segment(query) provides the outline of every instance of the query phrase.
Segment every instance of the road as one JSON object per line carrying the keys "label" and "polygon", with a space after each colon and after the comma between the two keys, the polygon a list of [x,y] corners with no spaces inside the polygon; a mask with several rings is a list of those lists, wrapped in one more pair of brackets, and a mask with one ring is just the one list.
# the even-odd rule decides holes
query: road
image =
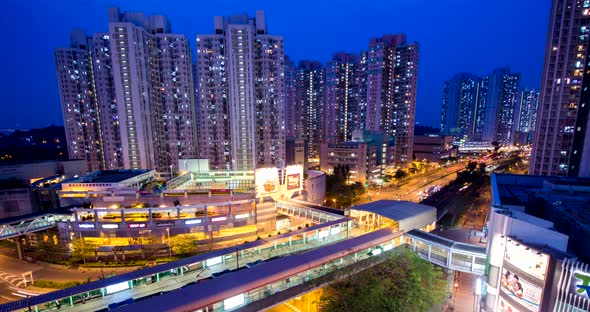
{"label": "road", "polygon": [[457,172],[465,168],[464,163],[458,163],[428,175],[411,179],[407,182],[399,187],[392,186],[376,190],[370,190],[359,199],[355,204],[361,204],[383,199],[394,200],[400,200],[416,202],[420,202],[420,197],[418,193],[433,185],[439,185],[444,186],[456,179],[457,175]]}
{"label": "road", "polygon": [[[36,294],[46,292],[42,289],[34,288],[35,290],[18,288],[6,281],[15,281],[22,276],[22,273],[28,272],[32,272],[34,280],[50,280],[58,282],[79,281],[83,281],[88,279],[97,280],[102,274],[101,269],[95,268],[76,269],[48,267],[42,264],[34,264],[8,256],[0,255],[0,304],[15,300],[22,299],[24,293],[29,293]],[[104,268],[105,275],[115,274],[119,274],[135,270],[132,266],[128,268]]]}

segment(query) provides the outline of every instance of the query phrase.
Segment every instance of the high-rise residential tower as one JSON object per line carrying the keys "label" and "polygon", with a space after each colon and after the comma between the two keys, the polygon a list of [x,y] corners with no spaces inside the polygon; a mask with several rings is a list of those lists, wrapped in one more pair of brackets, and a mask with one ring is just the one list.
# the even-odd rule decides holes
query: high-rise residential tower
{"label": "high-rise residential tower", "polygon": [[489,82],[489,77],[485,76],[480,78],[477,84],[476,89],[476,93],[477,97],[475,101],[475,112],[473,118],[472,127],[473,127],[471,131],[473,140],[481,140],[483,134],[485,123],[485,114],[487,102]]}
{"label": "high-rise residential tower", "polygon": [[284,68],[285,92],[285,132],[286,138],[293,138],[300,137],[302,133],[302,122],[301,107],[297,105],[296,96],[297,69],[294,62],[287,56],[285,56]]}
{"label": "high-rise residential tower", "polygon": [[285,160],[284,65],[283,37],[268,35],[264,13],[258,10],[254,19],[244,15],[228,17],[215,17],[214,24],[215,34],[197,36],[197,53],[201,117],[199,121],[201,156],[210,160],[211,167],[218,169],[253,170],[258,167],[270,165],[281,165]]}
{"label": "high-rise residential tower", "polygon": [[462,73],[455,76],[444,83],[443,100],[441,122],[441,132],[445,135],[451,135],[456,138],[460,138],[464,136],[473,134],[472,129],[474,128],[474,124],[476,111],[479,79],[471,74]]}
{"label": "high-rise residential tower", "polygon": [[324,126],[323,121],[325,82],[325,70],[320,62],[312,61],[301,61],[297,69],[296,96],[296,105],[301,108],[302,116],[302,136],[307,141],[308,151],[308,157],[313,158],[319,158],[320,144],[323,140],[323,133]]}
{"label": "high-rise residential tower", "polygon": [[401,165],[412,160],[412,155],[417,85],[418,55],[418,43],[407,44],[405,34],[396,35],[385,35],[380,38],[371,38],[367,55],[367,95],[365,125],[365,130],[372,132],[382,132],[395,138],[395,162]]}
{"label": "high-rise residential tower", "polygon": [[566,0],[554,0],[551,7],[550,20],[546,44],[543,74],[538,106],[530,168],[530,173],[536,175],[580,176],[585,177],[590,176],[590,130],[588,126],[590,99],[590,67],[589,63],[590,9],[590,1]]}
{"label": "high-rise residential tower", "polygon": [[520,97],[515,114],[515,119],[516,131],[526,133],[530,133],[534,132],[535,125],[536,121],[536,117],[537,107],[539,96],[539,91],[532,89],[525,89],[520,92]]}
{"label": "high-rise residential tower", "polygon": [[332,59],[326,65],[325,99],[324,104],[324,140],[329,143],[339,143],[352,140],[352,131],[360,130],[359,97],[359,57],[355,54],[341,52],[335,54]]}
{"label": "high-rise residential tower", "polygon": [[513,117],[514,111],[519,95],[520,74],[516,73],[511,73],[508,68],[496,69],[488,79],[488,86],[483,130],[482,137],[482,141],[497,141],[503,145],[507,145],[511,144],[513,135]]}
{"label": "high-rise residential tower", "polygon": [[178,163],[178,159],[189,158],[196,158],[195,102],[193,88],[191,60],[189,44],[185,36],[170,33],[170,25],[164,16],[146,16],[142,13],[128,12],[122,13],[116,8],[110,8],[109,13],[109,33],[113,72],[119,116],[123,161],[126,168],[155,168],[162,173],[173,172]]}
{"label": "high-rise residential tower", "polygon": [[92,40],[81,30],[76,30],[71,33],[71,48],[60,48],[55,51],[55,56],[62,108],[69,158],[74,159],[83,159],[87,161],[89,171],[104,169],[104,157],[101,143],[99,109],[96,101],[91,52]]}
{"label": "high-rise residential tower", "polygon": [[91,51],[93,66],[95,93],[100,120],[101,141],[104,154],[104,168],[108,170],[112,170],[124,168],[121,141],[121,135],[119,125],[119,117],[117,107],[117,103],[113,73],[110,45],[110,37],[108,33],[95,33],[92,38],[93,46]]}

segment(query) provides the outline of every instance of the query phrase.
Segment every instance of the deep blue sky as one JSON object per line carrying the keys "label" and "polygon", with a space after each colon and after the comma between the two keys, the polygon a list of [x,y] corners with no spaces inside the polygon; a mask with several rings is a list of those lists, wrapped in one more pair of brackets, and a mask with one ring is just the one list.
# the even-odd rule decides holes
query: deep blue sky
{"label": "deep blue sky", "polygon": [[515,71],[522,73],[522,86],[539,88],[550,5],[550,0],[502,0],[484,1],[464,0],[434,1],[380,0],[361,1],[345,0],[336,1],[316,0],[282,1],[272,0],[165,0],[133,0],[123,1],[101,0],[86,0],[28,1],[24,0],[4,2],[0,17],[0,32],[3,44],[0,53],[0,102],[2,109],[0,115],[0,128],[14,128],[23,129],[63,123],[54,62],[54,48],[69,46],[69,32],[76,27],[89,32],[107,31],[107,7],[118,6],[124,11],[142,11],[148,14],[164,14],[170,19],[173,31],[188,35],[194,50],[195,34],[212,32],[213,16],[245,13],[252,15],[258,10],[265,10],[269,33],[284,36],[286,53],[295,60],[314,59],[325,62],[337,51],[357,52],[367,47],[369,38],[388,33],[405,32],[409,40],[421,43],[416,121],[439,127],[443,81],[460,72],[470,72],[481,75],[489,73],[495,68],[509,66]]}

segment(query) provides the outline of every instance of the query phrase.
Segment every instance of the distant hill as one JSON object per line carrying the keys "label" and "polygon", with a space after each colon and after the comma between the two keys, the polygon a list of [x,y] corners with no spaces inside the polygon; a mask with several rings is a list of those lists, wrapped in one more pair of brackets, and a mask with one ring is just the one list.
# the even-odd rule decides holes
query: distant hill
{"label": "distant hill", "polygon": [[30,162],[46,160],[67,160],[68,158],[64,126],[53,126],[28,130],[18,130],[8,134],[0,135],[0,164],[18,163],[25,162]]}

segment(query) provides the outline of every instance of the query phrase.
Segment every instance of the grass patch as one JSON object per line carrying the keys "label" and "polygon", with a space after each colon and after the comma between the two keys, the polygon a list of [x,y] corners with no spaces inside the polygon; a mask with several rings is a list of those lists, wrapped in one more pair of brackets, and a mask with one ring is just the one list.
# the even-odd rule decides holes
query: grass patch
{"label": "grass patch", "polygon": [[131,261],[123,261],[103,262],[105,263],[97,262],[88,262],[85,264],[81,265],[82,267],[91,268],[103,268],[101,267],[108,268],[119,267],[138,266],[142,266],[146,264],[148,260],[135,260]]}
{"label": "grass patch", "polygon": [[58,282],[46,280],[37,280],[33,282],[33,286],[41,288],[62,289],[72,287],[83,284],[85,282],[80,281]]}

